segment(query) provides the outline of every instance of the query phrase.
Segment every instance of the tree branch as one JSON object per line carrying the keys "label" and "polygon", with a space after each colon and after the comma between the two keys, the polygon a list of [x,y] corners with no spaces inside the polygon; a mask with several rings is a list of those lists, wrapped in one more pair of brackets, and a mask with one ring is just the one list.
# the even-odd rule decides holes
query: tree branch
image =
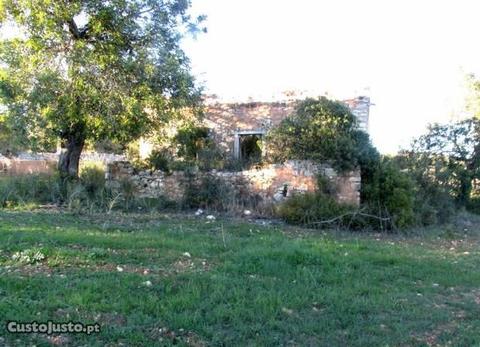
{"label": "tree branch", "polygon": [[74,20],[75,19],[71,19],[67,22],[69,29],[70,33],[72,34],[75,39],[88,39],[87,31],[88,29],[88,25],[87,25],[83,28],[80,30],[76,24]]}
{"label": "tree branch", "polygon": [[391,218],[381,217],[375,215],[359,212],[349,212],[328,220],[314,222],[308,223],[313,225],[326,224],[332,223],[344,217],[349,216],[360,216],[372,218],[382,221],[391,221]]}

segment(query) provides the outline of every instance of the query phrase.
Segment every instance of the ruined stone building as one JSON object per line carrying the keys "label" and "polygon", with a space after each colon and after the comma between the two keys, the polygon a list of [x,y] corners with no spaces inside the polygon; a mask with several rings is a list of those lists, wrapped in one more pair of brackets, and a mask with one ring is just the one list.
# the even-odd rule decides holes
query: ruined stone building
{"label": "ruined stone building", "polygon": [[[215,141],[229,153],[233,154],[235,158],[240,159],[246,155],[245,151],[243,147],[252,141],[261,140],[271,126],[278,125],[281,121],[292,113],[296,105],[297,101],[289,101],[285,102],[260,102],[238,103],[210,103],[207,108],[204,121],[206,126],[212,130]],[[369,124],[369,118],[370,98],[365,96],[360,96],[355,98],[342,101],[351,109],[353,114],[357,117],[360,128],[368,132]]]}

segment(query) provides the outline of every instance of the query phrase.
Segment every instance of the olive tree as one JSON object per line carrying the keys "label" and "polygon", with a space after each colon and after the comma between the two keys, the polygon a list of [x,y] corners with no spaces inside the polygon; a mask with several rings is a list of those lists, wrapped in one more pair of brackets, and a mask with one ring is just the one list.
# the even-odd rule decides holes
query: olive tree
{"label": "olive tree", "polygon": [[128,142],[179,113],[178,109],[196,105],[200,96],[189,70],[188,59],[178,45],[182,35],[198,28],[201,17],[193,20],[186,14],[191,2],[185,0],[0,0],[0,23],[15,28],[18,34],[13,38],[0,40],[0,94],[3,104],[7,106],[6,115],[9,124],[33,145],[53,139],[60,139],[62,150],[58,168],[64,177],[77,177],[80,155],[87,140],[101,140],[108,139],[123,143]]}

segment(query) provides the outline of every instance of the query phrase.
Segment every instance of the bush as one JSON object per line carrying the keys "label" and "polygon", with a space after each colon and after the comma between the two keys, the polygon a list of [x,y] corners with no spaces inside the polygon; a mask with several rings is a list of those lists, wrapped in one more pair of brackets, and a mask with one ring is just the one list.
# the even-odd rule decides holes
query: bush
{"label": "bush", "polygon": [[354,207],[336,202],[333,198],[320,192],[313,193],[308,192],[303,194],[296,194],[288,199],[280,205],[277,211],[278,216],[288,223],[304,225],[317,228],[330,227],[334,225],[339,226],[347,226],[351,218],[349,213],[355,211]]}
{"label": "bush", "polygon": [[475,197],[470,198],[467,208],[468,211],[476,214],[480,214],[480,197],[477,196]]}
{"label": "bush", "polygon": [[403,172],[388,158],[384,158],[374,167],[370,169],[370,175],[366,177],[362,177],[362,186],[361,193],[362,203],[366,208],[369,213],[385,219],[391,220],[385,225],[381,224],[381,219],[373,219],[370,221],[380,227],[395,228],[403,228],[411,226],[415,223],[414,205],[415,197],[415,185],[411,178],[407,174]]}
{"label": "bush", "polygon": [[58,203],[62,197],[60,183],[59,179],[57,175],[39,174],[31,174],[33,175],[11,176],[6,176],[0,177],[0,207],[12,207],[20,205],[32,204],[41,204]]}
{"label": "bush", "polygon": [[213,143],[211,139],[209,139],[209,129],[206,127],[193,125],[191,124],[180,129],[179,129],[177,133],[173,139],[173,143],[177,146],[177,156],[185,159],[186,160],[197,160],[199,153],[202,149],[210,147]]}
{"label": "bush", "polygon": [[89,163],[81,167],[80,172],[80,181],[83,186],[88,194],[92,197],[102,192],[105,188],[105,170],[103,164],[99,163]]}
{"label": "bush", "polygon": [[224,152],[220,148],[213,146],[208,146],[210,147],[202,148],[198,153],[198,166],[200,170],[205,171],[209,171],[214,169],[219,170],[224,169],[226,164],[226,156]]}
{"label": "bush", "polygon": [[406,173],[414,183],[415,187],[415,193],[414,206],[416,225],[425,225],[442,224],[450,222],[457,211],[459,206],[457,202],[455,190],[453,190],[451,185],[455,175],[452,173],[447,165],[425,153],[404,152],[394,158],[400,169]]}
{"label": "bush", "polygon": [[220,178],[208,175],[203,177],[199,180],[196,180],[193,174],[188,175],[188,180],[185,187],[184,206],[191,208],[206,208],[224,212],[234,199],[232,196],[233,193],[231,187],[226,184],[225,181]]}
{"label": "bush", "polygon": [[170,173],[171,169],[172,161],[172,159],[169,154],[162,150],[154,150],[150,155],[147,160],[147,162],[149,165],[151,169],[158,170],[162,171],[166,173]]}
{"label": "bush", "polygon": [[340,171],[352,170],[373,159],[378,159],[378,151],[371,145],[368,134],[358,129],[356,118],[345,104],[341,102],[330,100],[324,97],[318,99],[306,99],[298,104],[293,114],[286,118],[276,127],[270,130],[266,138],[266,150],[269,160],[273,162],[281,162],[292,159],[311,160],[321,163],[329,163],[336,169]]}

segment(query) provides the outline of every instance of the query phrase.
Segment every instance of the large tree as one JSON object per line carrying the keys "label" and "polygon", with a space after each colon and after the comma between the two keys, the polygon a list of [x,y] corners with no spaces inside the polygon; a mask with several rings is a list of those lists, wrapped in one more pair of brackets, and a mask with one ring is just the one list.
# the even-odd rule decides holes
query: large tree
{"label": "large tree", "polygon": [[480,121],[474,117],[457,122],[446,124],[434,124],[429,127],[427,133],[414,140],[411,150],[404,153],[404,164],[409,171],[417,176],[417,181],[421,176],[423,180],[431,180],[447,191],[454,197],[460,207],[464,207],[468,202],[473,188],[472,184],[480,178]]}
{"label": "large tree", "polygon": [[333,167],[342,171],[356,168],[360,166],[366,168],[379,159],[379,155],[375,148],[371,145],[368,134],[358,128],[357,120],[346,105],[339,101],[330,100],[325,97],[321,97],[317,99],[309,98],[298,103],[293,113],[267,134],[267,153],[272,161],[281,162],[290,159],[312,160],[323,163],[330,163]]}
{"label": "large tree", "polygon": [[123,144],[139,136],[149,129],[167,120],[181,108],[196,105],[199,94],[189,71],[188,60],[178,44],[182,34],[197,29],[200,18],[193,20],[186,14],[191,1],[182,0],[0,0],[0,20],[3,25],[13,26],[18,34],[15,38],[0,41],[0,95],[7,108],[7,118],[12,126],[34,144],[46,139],[56,137],[61,139],[62,153],[59,162],[59,170],[66,177],[77,177],[80,154],[87,140],[111,139]]}

